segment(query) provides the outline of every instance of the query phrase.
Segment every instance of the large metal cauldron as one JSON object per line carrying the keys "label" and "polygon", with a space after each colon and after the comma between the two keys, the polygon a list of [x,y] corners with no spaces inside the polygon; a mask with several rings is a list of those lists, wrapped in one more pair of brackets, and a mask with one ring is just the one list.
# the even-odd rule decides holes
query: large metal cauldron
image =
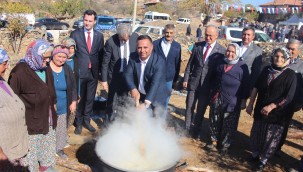
{"label": "large metal cauldron", "polygon": [[[103,159],[100,158],[100,159],[102,163],[102,170],[100,171],[105,172],[132,172],[118,167],[116,167],[112,165],[111,165],[103,160]],[[147,172],[175,172],[176,168],[177,162],[173,165],[168,165],[168,167],[160,170],[154,171],[144,171]]]}

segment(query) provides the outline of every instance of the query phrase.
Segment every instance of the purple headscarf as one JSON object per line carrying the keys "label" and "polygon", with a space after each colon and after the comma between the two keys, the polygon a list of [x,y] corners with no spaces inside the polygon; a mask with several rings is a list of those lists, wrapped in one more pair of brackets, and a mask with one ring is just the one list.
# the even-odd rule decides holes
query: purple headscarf
{"label": "purple headscarf", "polygon": [[53,50],[53,45],[50,43],[40,39],[33,42],[28,46],[27,51],[25,57],[20,61],[23,61],[27,63],[31,69],[35,70],[34,71],[43,69],[43,61],[44,59],[43,54],[47,52],[52,52]]}

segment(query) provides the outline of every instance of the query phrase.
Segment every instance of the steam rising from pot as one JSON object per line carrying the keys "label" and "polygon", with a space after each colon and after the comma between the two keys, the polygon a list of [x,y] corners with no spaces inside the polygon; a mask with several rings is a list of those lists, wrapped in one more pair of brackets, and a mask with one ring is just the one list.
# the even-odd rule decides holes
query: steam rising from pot
{"label": "steam rising from pot", "polygon": [[124,115],[123,119],[118,119],[111,125],[106,133],[98,139],[96,146],[96,153],[104,162],[114,167],[117,167],[126,171],[159,171],[168,167],[175,165],[182,155],[182,150],[178,143],[178,136],[173,132],[167,130],[163,118],[151,117],[150,112],[143,110],[138,110],[134,108],[129,108]]}

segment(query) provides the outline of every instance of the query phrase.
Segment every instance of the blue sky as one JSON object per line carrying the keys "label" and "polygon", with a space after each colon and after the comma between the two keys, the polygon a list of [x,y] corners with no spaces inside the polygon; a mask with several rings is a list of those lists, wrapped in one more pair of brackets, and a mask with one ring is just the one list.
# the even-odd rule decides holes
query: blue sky
{"label": "blue sky", "polygon": [[263,4],[265,3],[275,1],[273,0],[241,0],[242,4],[251,4],[257,7],[258,5]]}

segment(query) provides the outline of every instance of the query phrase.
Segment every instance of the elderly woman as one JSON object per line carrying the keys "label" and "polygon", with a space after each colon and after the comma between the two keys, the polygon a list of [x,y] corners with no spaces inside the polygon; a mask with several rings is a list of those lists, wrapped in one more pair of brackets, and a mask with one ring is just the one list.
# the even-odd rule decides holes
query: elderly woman
{"label": "elderly woman", "polygon": [[77,97],[76,81],[72,69],[68,65],[64,65],[69,55],[69,50],[63,45],[56,45],[52,54],[52,59],[50,63],[50,67],[53,72],[54,82],[54,86],[56,91],[57,101],[57,110],[58,118],[56,132],[56,151],[58,156],[64,160],[67,160],[67,156],[63,150],[67,142],[67,126],[68,120],[70,113],[75,113],[76,109]]}
{"label": "elderly woman", "polygon": [[254,120],[250,136],[252,154],[250,161],[258,162],[256,170],[261,171],[265,166],[268,160],[275,152],[279,144],[283,131],[285,125],[284,124],[287,120],[289,118],[286,112],[287,107],[292,100],[296,89],[297,80],[294,71],[288,68],[288,66],[290,59],[290,54],[288,50],[284,48],[278,48],[274,50],[271,58],[272,64],[264,68],[259,77],[252,91],[250,101],[246,110],[248,114],[252,114],[253,106],[256,96],[259,95],[254,110]]}
{"label": "elderly woman", "polygon": [[55,110],[56,96],[54,85],[54,80],[51,69],[47,67],[47,62],[49,62],[53,48],[51,44],[43,40],[38,40],[31,43],[28,48],[25,57],[12,69],[9,80],[9,83],[13,91],[18,95],[25,105],[25,116],[29,140],[29,151],[27,155],[28,165],[30,171],[45,171],[52,168],[55,163],[55,151],[56,145],[55,130],[57,122],[57,115]]}
{"label": "elderly woman", "polygon": [[64,45],[68,48],[69,52],[69,54],[66,61],[66,64],[69,65],[72,70],[76,80],[77,90],[79,90],[79,69],[78,58],[75,56],[76,44],[75,40],[69,37],[67,37],[62,41],[62,45]]}
{"label": "elderly woman", "polygon": [[211,91],[210,114],[210,123],[211,139],[212,143],[206,146],[207,148],[212,149],[219,147],[221,148],[220,152],[222,155],[226,154],[237,128],[237,115],[234,113],[237,108],[240,108],[241,102],[243,99],[247,99],[249,95],[247,88],[248,69],[244,62],[239,60],[240,58],[239,54],[240,50],[239,45],[232,43],[227,46],[227,48],[224,59],[219,59],[218,63],[216,67],[212,72],[212,83],[213,87]]}
{"label": "elderly woman", "polygon": [[24,104],[21,99],[17,96],[3,78],[5,72],[8,67],[8,63],[9,57],[4,49],[0,48],[0,136],[0,171],[21,171],[23,163],[23,157],[27,154],[28,150],[28,143],[27,128],[25,122],[25,108]]}

